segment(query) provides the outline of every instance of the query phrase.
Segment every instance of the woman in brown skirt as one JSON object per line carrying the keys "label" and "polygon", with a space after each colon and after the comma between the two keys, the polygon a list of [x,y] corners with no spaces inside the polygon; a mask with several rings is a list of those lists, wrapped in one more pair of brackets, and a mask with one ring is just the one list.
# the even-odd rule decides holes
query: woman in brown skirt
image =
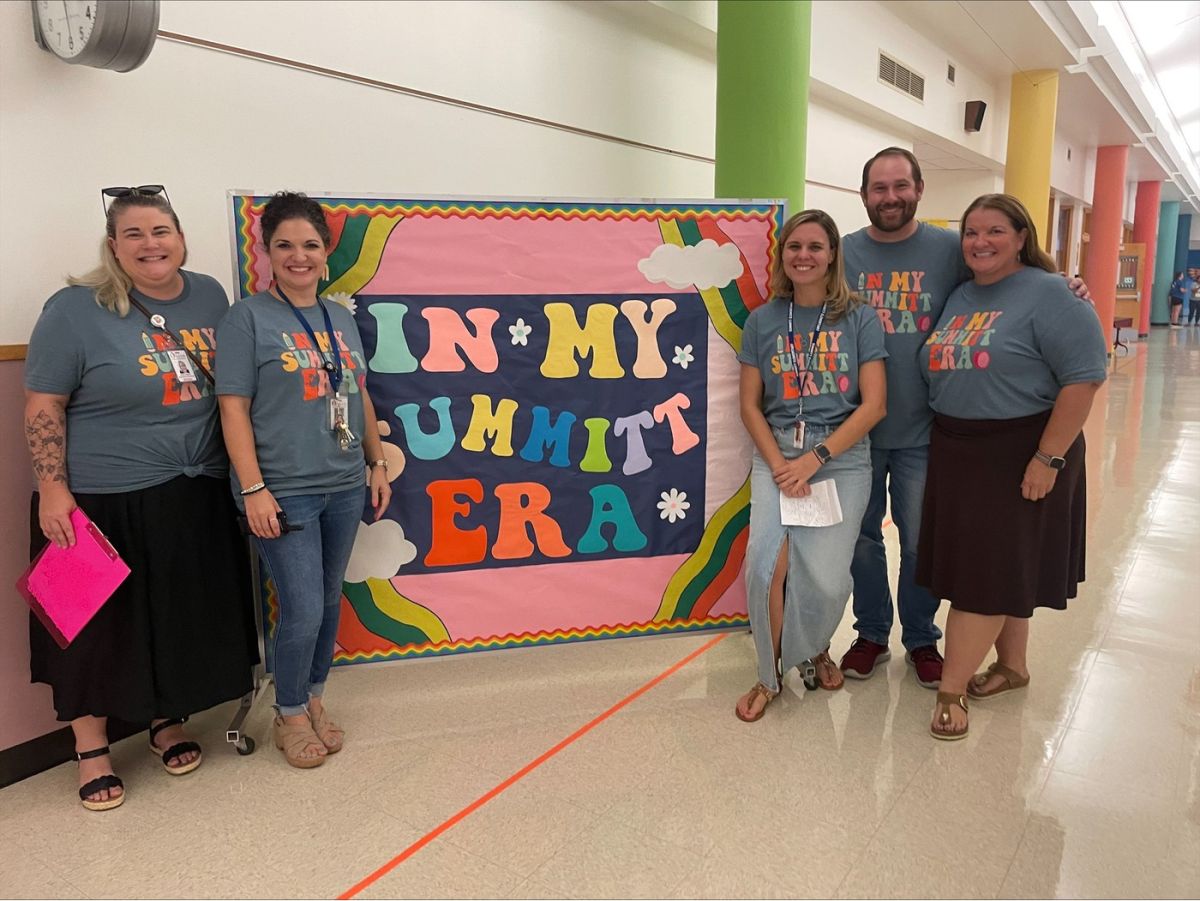
{"label": "woman in brown skirt", "polygon": [[[1028,211],[1012,196],[993,194],[977,198],[962,215],[962,250],[974,278],[954,291],[923,350],[934,420],[918,552],[917,582],[952,604],[947,619],[944,668],[930,731],[935,738],[953,741],[967,736],[967,695],[981,699],[1026,686],[1030,680],[1026,660],[1030,618],[1037,606],[1063,610],[1084,577],[1085,503],[1084,426],[1096,392],[1106,377],[1106,342],[1093,307],[1073,295],[1040,245]],[[998,660],[986,671],[973,675],[994,645]]]}

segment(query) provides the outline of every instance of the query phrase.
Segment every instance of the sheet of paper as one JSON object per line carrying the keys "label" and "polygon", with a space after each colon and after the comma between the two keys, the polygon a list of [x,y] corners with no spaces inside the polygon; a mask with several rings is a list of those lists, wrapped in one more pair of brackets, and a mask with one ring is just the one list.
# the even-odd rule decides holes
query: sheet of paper
{"label": "sheet of paper", "polygon": [[835,482],[832,478],[811,484],[812,493],[808,496],[799,498],[788,497],[781,494],[780,499],[781,521],[783,525],[794,525],[812,527],[830,526],[840,523],[843,517]]}

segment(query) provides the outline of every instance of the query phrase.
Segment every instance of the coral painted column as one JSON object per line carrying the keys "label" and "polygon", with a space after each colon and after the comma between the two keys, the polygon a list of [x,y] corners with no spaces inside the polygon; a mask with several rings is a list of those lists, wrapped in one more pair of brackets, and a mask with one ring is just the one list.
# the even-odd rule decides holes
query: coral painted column
{"label": "coral painted column", "polygon": [[1089,288],[1105,334],[1111,342],[1115,306],[1120,244],[1122,236],[1126,170],[1129,150],[1127,145],[1111,145],[1098,148],[1094,183],[1090,241],[1084,278]]}
{"label": "coral painted column", "polygon": [[1152,299],[1152,325],[1167,325],[1169,321],[1169,304],[1168,295],[1173,276],[1180,201],[1163,201],[1160,206],[1158,236],[1156,252],[1156,263]]}
{"label": "coral painted column", "polygon": [[811,18],[811,0],[780,2],[773,0],[718,0],[715,194],[721,198],[786,198],[789,215],[803,209],[805,185]]}
{"label": "coral painted column", "polygon": [[1154,267],[1157,245],[1158,219],[1162,181],[1143,181],[1138,183],[1135,205],[1133,232],[1133,242],[1145,244],[1143,280],[1139,311],[1140,315],[1139,322],[1135,324],[1140,337],[1147,337],[1149,330],[1151,306],[1153,297]]}
{"label": "coral painted column", "polygon": [[1011,99],[1004,187],[1005,192],[1016,197],[1025,205],[1037,229],[1041,246],[1046,250],[1049,246],[1050,228],[1047,220],[1050,194],[1051,167],[1057,107],[1058,72],[1054,70],[1021,71],[1012,76]]}

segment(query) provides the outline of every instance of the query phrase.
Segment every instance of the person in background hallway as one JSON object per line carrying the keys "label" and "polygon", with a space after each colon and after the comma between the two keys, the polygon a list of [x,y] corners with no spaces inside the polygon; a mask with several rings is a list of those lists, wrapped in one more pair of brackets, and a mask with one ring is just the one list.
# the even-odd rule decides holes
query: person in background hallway
{"label": "person in background hallway", "polygon": [[1191,267],[1188,271],[1188,275],[1191,280],[1191,290],[1188,300],[1188,326],[1195,326],[1200,325],[1200,269]]}
{"label": "person in background hallway", "polygon": [[[807,684],[833,690],[842,687],[843,677],[828,654],[828,643],[842,616],[850,593],[850,559],[870,490],[869,430],[883,417],[886,408],[885,349],[878,317],[846,286],[836,225],[825,212],[810,209],[788,219],[776,248],[770,286],[772,300],[751,312],[745,323],[741,353],[740,404],[742,419],[757,449],[752,460],[750,536],[746,562],[748,602],[757,659],[758,681],[737,703],[735,714],[745,722],[757,721],[782,687],[782,675],[793,666],[805,664]],[[780,498],[810,496],[810,483],[834,482],[843,517],[837,524],[815,527],[782,524]]]}
{"label": "person in background hallway", "polygon": [[1176,272],[1169,289],[1170,317],[1170,328],[1182,327],[1179,322],[1185,301],[1190,297],[1195,283],[1190,273],[1181,270]]}
{"label": "person in background hallway", "polygon": [[39,621],[31,617],[31,680],[51,684],[58,718],[72,723],[83,807],[101,811],[121,805],[126,797],[122,780],[114,775],[107,744],[107,717],[150,724],[150,747],[170,774],[183,775],[201,765],[201,749],[181,729],[186,716],[249,692],[257,650],[245,545],[238,533],[226,482],[228,463],[221,440],[211,373],[215,358],[214,329],[229,307],[225,293],[213,278],[181,269],[186,259],[185,235],[161,185],[103,189],[102,200],[108,199],[100,266],[48,299],[29,342],[26,375],[25,431],[37,481],[31,515],[31,551],[36,554],[48,540],[64,548],[77,542],[70,513],[78,506],[103,531],[132,572],[66,650],[59,647]]}
{"label": "person in background hallway", "polygon": [[339,303],[322,302],[316,293],[331,243],[331,233],[319,203],[301,194],[281,192],[266,203],[260,222],[274,277],[271,288],[233,305],[219,327],[218,340],[225,349],[217,375],[217,388],[235,495],[278,589],[279,619],[275,633],[274,675],[276,686],[275,743],[292,766],[311,769],[342,748],[345,732],[326,712],[323,695],[335,647],[344,577],[368,496],[377,522],[390,502],[391,490],[374,410],[366,388],[366,368],[361,338],[351,313]]}
{"label": "person in background hallway", "polygon": [[[908,150],[889,146],[864,164],[859,192],[871,224],[842,239],[848,284],[875,308],[883,328],[887,351],[888,416],[871,431],[872,492],[855,549],[852,570],[856,639],[841,660],[841,669],[848,678],[867,679],[890,657],[889,639],[898,605],[903,647],[918,684],[935,690],[939,685],[944,663],[937,644],[942,635],[934,620],[940,601],[915,581],[916,557],[933,413],[917,356],[955,287],[972,277],[964,263],[957,232],[918,221],[915,215],[925,187],[918,159]],[[899,576],[894,606],[883,534],[889,496],[891,517],[898,530],[900,550]],[[1087,297],[1087,287],[1076,277],[1070,286],[1080,297]]]}
{"label": "person in background hallway", "polygon": [[[1010,195],[992,194],[977,198],[961,217],[962,252],[974,278],[954,291],[921,353],[935,415],[918,547],[917,582],[950,603],[946,634],[946,658],[930,731],[937,739],[956,740],[968,735],[967,695],[980,700],[1025,687],[1031,681],[1026,659],[1030,621],[1036,607],[1064,609],[1084,578],[1086,510],[1085,448],[1082,431],[1096,392],[1106,378],[1107,344],[1094,308],[1071,293],[1038,243],[1035,225],[1024,206]],[[998,658],[986,671],[974,674],[993,645]]]}

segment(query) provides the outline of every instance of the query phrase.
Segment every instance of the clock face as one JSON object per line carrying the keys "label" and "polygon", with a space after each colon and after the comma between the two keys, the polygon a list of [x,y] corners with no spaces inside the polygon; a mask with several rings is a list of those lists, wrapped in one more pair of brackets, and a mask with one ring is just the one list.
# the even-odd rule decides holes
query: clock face
{"label": "clock face", "polygon": [[73,58],[83,51],[91,37],[95,25],[99,0],[37,0],[36,10],[44,41],[51,52],[65,59]]}

